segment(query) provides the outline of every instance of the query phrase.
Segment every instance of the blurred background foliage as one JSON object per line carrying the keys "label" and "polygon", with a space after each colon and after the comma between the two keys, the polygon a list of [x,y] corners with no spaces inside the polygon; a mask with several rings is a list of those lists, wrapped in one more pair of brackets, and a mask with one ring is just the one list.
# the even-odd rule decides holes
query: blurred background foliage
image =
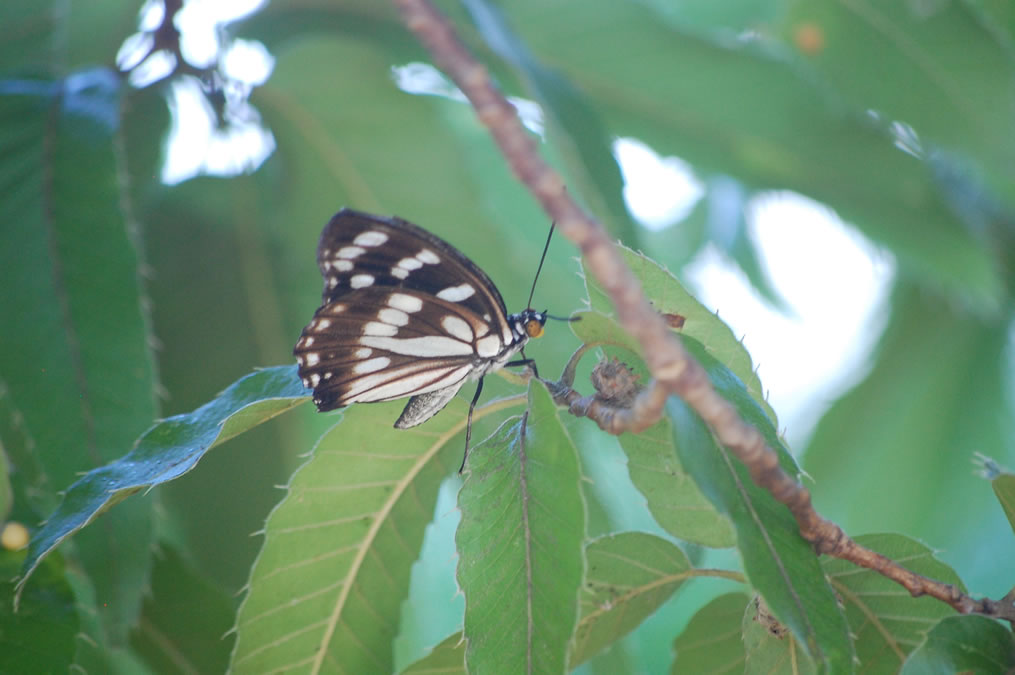
{"label": "blurred background foliage", "polygon": [[[400,69],[428,61],[388,3],[372,0],[275,0],[237,21],[205,25],[217,48],[202,56],[180,47],[175,27],[200,23],[199,3],[169,2],[162,22],[157,3],[91,2],[2,3],[0,20],[0,440],[10,470],[0,475],[0,519],[33,525],[44,519],[75,475],[123,455],[154,419],[194,409],[255,367],[291,362],[291,346],[318,303],[321,282],[313,258],[320,227],[343,205],[412,219],[465,250],[497,282],[510,310],[524,306],[548,220],[512,176],[470,109],[442,82],[413,90]],[[793,191],[826,205],[898,264],[880,338],[856,387],[829,405],[804,447],[796,447],[819,510],[852,533],[899,531],[937,548],[973,592],[998,597],[1008,590],[1015,543],[987,483],[975,475],[974,452],[1014,466],[1011,334],[1015,203],[1015,11],[1003,3],[964,0],[817,1],[537,0],[445,2],[439,3],[509,95],[534,102],[542,151],[568,178],[570,189],[617,237],[680,273],[708,246],[727,255],[761,294],[777,305],[746,215],[748,199],[774,190]],[[48,563],[63,597],[74,596],[83,640],[54,614],[50,639],[90,671],[218,672],[224,668],[231,640],[189,643],[188,638],[226,633],[260,541],[256,536],[284,484],[330,421],[305,406],[222,446],[184,478],[117,508],[63,549],[65,563]],[[614,148],[617,137],[634,138],[689,165],[706,193],[681,221],[661,230],[646,230],[628,211]],[[453,484],[428,529],[396,651],[403,666],[445,634],[426,634],[426,625],[461,621],[448,559],[453,549]],[[615,650],[583,667],[606,672],[616,664],[655,673],[670,667],[669,643],[696,610],[728,587],[708,581],[689,586]],[[181,130],[184,94],[203,99],[213,135],[190,144],[198,156],[231,135],[259,137],[263,152],[244,161],[206,163],[187,175],[166,174],[170,127]],[[534,301],[560,315],[581,308],[585,293],[572,248],[561,239],[551,249]],[[591,520],[590,529],[655,527],[632,488]],[[573,420],[569,429],[591,465],[617,466],[618,444]],[[229,54],[258,43],[270,56],[270,78],[245,81],[226,65]],[[578,343],[568,330],[553,330],[530,352],[553,375]],[[116,59],[126,39],[151,57],[128,78]],[[162,638],[187,646],[188,664],[167,659]],[[199,628],[185,618],[196,603],[209,610]],[[443,620],[420,614],[416,605],[447,610]],[[492,377],[490,398],[514,389]],[[158,74],[158,56],[173,74]]]}

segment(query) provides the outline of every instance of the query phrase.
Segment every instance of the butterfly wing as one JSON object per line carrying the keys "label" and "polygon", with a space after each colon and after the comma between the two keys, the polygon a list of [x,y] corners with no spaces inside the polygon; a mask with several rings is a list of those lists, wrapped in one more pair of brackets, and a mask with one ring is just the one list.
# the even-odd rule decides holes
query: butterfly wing
{"label": "butterfly wing", "polygon": [[486,274],[451,245],[405,220],[380,217],[345,209],[336,214],[323,231],[318,250],[318,263],[325,280],[322,304],[294,348],[304,385],[314,389],[314,401],[322,412],[357,402],[384,401],[413,396],[395,426],[406,428],[423,422],[444,407],[472,374],[482,374],[486,368],[517,349],[501,296]]}

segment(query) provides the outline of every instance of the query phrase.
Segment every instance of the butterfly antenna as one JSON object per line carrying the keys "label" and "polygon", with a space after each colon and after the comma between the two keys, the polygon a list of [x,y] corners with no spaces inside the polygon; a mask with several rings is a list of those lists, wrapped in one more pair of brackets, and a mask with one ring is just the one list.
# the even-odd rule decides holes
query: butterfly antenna
{"label": "butterfly antenna", "polygon": [[555,222],[551,222],[551,226],[537,270],[532,286],[529,299],[526,307],[531,308],[532,298],[534,297],[534,293],[537,281],[547,254],[550,243],[555,227]]}

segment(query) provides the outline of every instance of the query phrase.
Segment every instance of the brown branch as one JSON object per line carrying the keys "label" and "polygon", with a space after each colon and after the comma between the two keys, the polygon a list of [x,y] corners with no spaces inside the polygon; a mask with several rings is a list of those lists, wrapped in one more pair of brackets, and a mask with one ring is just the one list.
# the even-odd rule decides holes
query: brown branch
{"label": "brown branch", "polygon": [[[944,601],[962,613],[974,612],[1015,622],[1015,606],[987,599],[976,600],[960,592],[956,587],[916,575],[883,556],[856,544],[833,522],[823,519],[813,508],[809,491],[780,468],[777,455],[765,442],[759,431],[744,421],[733,406],[716,392],[702,366],[693,359],[673,336],[664,318],[651,308],[639,284],[618,253],[603,227],[576,204],[566,192],[562,178],[542,159],[511,104],[494,86],[486,69],[474,59],[443,15],[427,0],[394,0],[407,26],[433,55],[435,63],[458,85],[492,135],[518,179],[524,183],[564,235],[580,248],[588,269],[610,297],[621,326],[638,341],[655,384],[646,391],[642,407],[648,410],[670,393],[680,396],[708,425],[718,440],[745,464],[755,482],[788,507],[798,522],[801,534],[820,553],[845,559],[895,580],[914,596],[928,595]],[[571,403],[603,420],[609,403],[600,400],[577,406],[577,399]],[[607,426],[614,433],[625,428],[624,413],[617,409]],[[631,430],[646,419],[631,420]]]}

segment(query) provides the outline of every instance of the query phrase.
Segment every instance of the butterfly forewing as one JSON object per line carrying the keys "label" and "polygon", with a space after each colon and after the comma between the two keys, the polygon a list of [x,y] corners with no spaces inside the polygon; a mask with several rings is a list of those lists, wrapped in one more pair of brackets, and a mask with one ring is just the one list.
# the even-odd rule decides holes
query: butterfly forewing
{"label": "butterfly forewing", "polygon": [[325,279],[323,302],[328,303],[368,286],[404,288],[458,303],[486,322],[496,325],[506,341],[511,340],[511,329],[507,322],[505,305],[494,284],[482,270],[451,245],[412,223],[398,218],[386,218],[344,209],[333,217],[322,233],[318,249],[318,264]]}
{"label": "butterfly forewing", "polygon": [[345,209],[332,218],[322,234],[318,250],[318,263],[325,280],[323,302],[294,349],[303,383],[314,390],[314,401],[322,412],[356,402],[382,401],[414,396],[395,426],[408,427],[426,420],[446,404],[470,376],[480,376],[491,366],[500,365],[522,345],[510,325],[500,294],[484,272],[447,243],[412,224],[396,218],[383,218]]}

